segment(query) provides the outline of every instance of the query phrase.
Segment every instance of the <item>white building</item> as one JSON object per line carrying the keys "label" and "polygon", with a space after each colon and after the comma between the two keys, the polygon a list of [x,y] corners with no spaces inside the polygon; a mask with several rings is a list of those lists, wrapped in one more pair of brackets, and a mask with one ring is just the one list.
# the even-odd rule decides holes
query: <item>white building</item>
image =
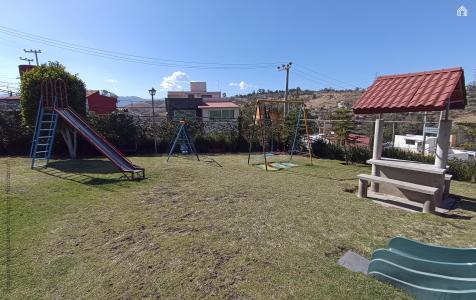
{"label": "white building", "polygon": [[190,81],[190,91],[168,91],[167,98],[199,98],[209,100],[217,100],[221,99],[221,91],[207,91],[207,87],[206,82]]}
{"label": "white building", "polygon": [[448,158],[450,159],[469,160],[474,160],[476,157],[476,151],[472,151],[453,149],[449,149]]}
{"label": "white building", "polygon": [[[411,151],[416,152],[422,152],[423,136],[421,135],[412,135],[408,134],[406,135],[395,135],[394,140],[394,147],[399,149]],[[435,153],[436,149],[436,144],[437,138],[432,136],[427,136],[426,138],[425,145],[424,149],[426,154],[431,154]]]}

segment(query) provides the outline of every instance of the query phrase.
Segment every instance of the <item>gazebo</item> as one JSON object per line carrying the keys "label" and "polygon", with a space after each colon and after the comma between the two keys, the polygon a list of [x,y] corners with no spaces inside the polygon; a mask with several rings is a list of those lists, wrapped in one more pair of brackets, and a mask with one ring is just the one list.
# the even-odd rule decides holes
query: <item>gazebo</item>
{"label": "gazebo", "polygon": [[[449,118],[449,109],[464,109],[467,103],[464,76],[464,70],[459,67],[454,68],[414,73],[380,76],[373,83],[354,105],[352,110],[356,114],[378,114],[375,124],[373,152],[372,159],[367,161],[372,167],[372,175],[360,174],[358,196],[362,198],[368,197],[399,202],[418,207],[422,207],[422,212],[435,213],[435,207],[440,205],[449,192],[451,175],[447,174],[447,167],[449,144],[452,122]],[[442,111],[439,123],[435,160],[433,165],[426,164],[410,161],[399,160],[382,157],[383,133],[384,121],[381,114],[388,113],[423,112],[426,111]],[[372,183],[369,192],[368,183]]]}

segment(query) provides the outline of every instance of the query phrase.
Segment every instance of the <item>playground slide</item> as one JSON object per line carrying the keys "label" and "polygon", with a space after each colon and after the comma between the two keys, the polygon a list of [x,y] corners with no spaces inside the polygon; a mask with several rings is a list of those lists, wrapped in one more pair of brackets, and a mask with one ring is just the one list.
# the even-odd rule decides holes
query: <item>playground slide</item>
{"label": "playground slide", "polygon": [[134,180],[135,175],[138,174],[144,177],[144,168],[141,168],[135,165],[131,162],[117,149],[91,127],[89,126],[87,122],[83,119],[71,109],[67,108],[56,108],[55,110],[58,114],[67,124],[75,129],[101,153],[107,157],[117,168],[127,176],[128,173]]}
{"label": "playground slide", "polygon": [[373,254],[371,260],[379,259],[387,261],[416,271],[435,274],[452,277],[471,278],[476,278],[476,264],[468,263],[451,263],[432,261],[420,259],[393,252],[387,249],[378,249]]}
{"label": "playground slide", "polygon": [[476,299],[476,248],[455,248],[436,246],[422,243],[402,237],[396,237],[389,241],[388,249],[379,249],[374,252],[368,268],[368,274],[382,281],[387,282],[405,291],[418,299]]}
{"label": "playground slide", "polygon": [[444,276],[433,274],[415,271],[381,259],[376,259],[371,261],[368,274],[380,280],[391,284],[406,291],[409,294],[417,299],[476,299],[476,279],[461,278]]}
{"label": "playground slide", "polygon": [[414,257],[426,260],[453,263],[471,263],[476,264],[476,248],[455,248],[438,246],[426,244],[403,237],[395,237],[390,240],[387,247],[390,251],[404,254],[408,256]]}

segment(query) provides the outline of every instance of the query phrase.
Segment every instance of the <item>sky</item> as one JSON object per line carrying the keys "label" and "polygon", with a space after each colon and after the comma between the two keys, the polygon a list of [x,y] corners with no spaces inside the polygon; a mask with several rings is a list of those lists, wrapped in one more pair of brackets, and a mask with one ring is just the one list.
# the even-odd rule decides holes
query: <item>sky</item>
{"label": "sky", "polygon": [[[206,81],[210,91],[220,90],[228,95],[245,94],[258,89],[284,89],[285,73],[277,70],[276,65],[292,62],[289,79],[289,88],[318,89],[329,87],[339,89],[369,86],[377,75],[414,72],[460,66],[464,68],[467,82],[476,80],[476,0],[454,1],[450,0],[352,1],[211,0],[129,1],[90,0],[76,1],[28,1],[5,1],[0,22],[0,88],[17,84],[19,57],[35,57],[22,49],[40,49],[39,62],[59,61],[72,73],[77,74],[86,84],[88,89],[105,89],[122,96],[137,96],[149,99],[148,89],[155,87],[159,98],[165,97],[167,90],[187,90],[189,81]],[[457,17],[456,11],[462,4],[468,9],[468,17]]]}

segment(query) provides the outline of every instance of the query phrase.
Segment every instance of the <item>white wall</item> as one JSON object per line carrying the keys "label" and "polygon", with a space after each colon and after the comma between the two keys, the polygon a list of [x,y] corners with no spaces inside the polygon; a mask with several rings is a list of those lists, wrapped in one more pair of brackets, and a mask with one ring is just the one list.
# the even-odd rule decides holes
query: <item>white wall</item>
{"label": "white wall", "polygon": [[[423,136],[419,135],[395,135],[394,141],[395,139],[394,147],[399,148],[405,150],[416,152],[421,152],[421,145],[423,141]],[[436,137],[432,137],[426,136],[425,151],[427,153],[434,153],[436,150]],[[414,141],[414,144],[407,144],[407,140],[410,141]]]}

